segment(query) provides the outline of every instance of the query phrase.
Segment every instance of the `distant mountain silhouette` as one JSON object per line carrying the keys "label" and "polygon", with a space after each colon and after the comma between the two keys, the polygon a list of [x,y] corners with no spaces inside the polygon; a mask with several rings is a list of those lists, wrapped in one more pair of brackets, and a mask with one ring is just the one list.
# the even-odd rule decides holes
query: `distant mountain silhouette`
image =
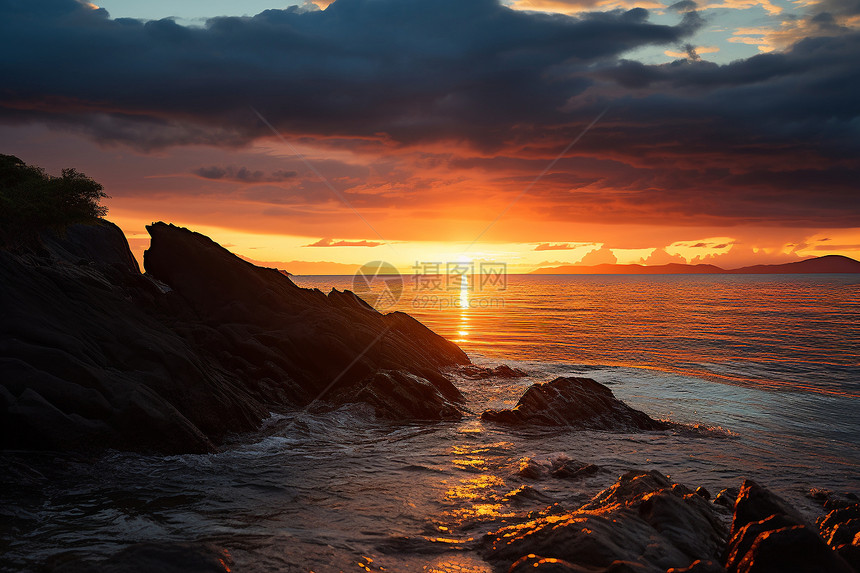
{"label": "distant mountain silhouette", "polygon": [[733,274],[804,274],[827,273],[860,273],[860,262],[851,258],[839,255],[828,255],[820,257],[789,263],[773,265],[757,265],[744,267],[726,272]]}
{"label": "distant mountain silhouette", "polygon": [[828,273],[860,273],[860,261],[840,255],[827,255],[791,263],[748,266],[736,269],[725,269],[711,264],[698,264],[694,265],[674,263],[661,265],[648,266],[637,264],[605,264],[589,266],[585,265],[570,265],[537,269],[529,274],[613,274],[636,275],[671,274],[805,274]]}

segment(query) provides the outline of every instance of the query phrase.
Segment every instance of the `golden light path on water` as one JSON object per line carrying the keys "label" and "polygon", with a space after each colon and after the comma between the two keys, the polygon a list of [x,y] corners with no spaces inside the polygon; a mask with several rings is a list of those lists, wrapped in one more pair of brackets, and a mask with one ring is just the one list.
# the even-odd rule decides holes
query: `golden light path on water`
{"label": "golden light path on water", "polygon": [[468,342],[469,330],[468,331],[469,321],[468,311],[469,309],[469,297],[470,285],[467,277],[461,275],[460,280],[459,309],[460,307],[458,338],[453,341],[457,343],[463,343]]}

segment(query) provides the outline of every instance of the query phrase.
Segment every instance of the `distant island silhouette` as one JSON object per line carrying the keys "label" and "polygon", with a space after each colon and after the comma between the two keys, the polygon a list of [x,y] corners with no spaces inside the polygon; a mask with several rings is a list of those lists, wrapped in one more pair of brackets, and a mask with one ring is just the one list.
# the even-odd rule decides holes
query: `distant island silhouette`
{"label": "distant island silhouette", "polygon": [[636,275],[671,274],[829,274],[860,273],[860,261],[840,255],[827,255],[790,263],[747,266],[735,269],[726,269],[710,264],[681,264],[677,263],[649,266],[637,264],[570,265],[540,268],[528,274],[613,274]]}

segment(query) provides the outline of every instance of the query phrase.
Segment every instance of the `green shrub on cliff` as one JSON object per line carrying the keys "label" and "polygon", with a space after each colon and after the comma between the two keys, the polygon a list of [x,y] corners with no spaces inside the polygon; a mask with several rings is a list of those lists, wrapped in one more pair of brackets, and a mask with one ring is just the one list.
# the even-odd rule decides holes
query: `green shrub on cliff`
{"label": "green shrub on cliff", "polygon": [[69,224],[92,221],[105,216],[108,209],[99,202],[108,196],[104,193],[102,185],[71,168],[63,169],[60,177],[48,175],[42,168],[28,165],[18,158],[10,155],[0,155],[0,242],[5,244],[25,242],[42,230],[49,229],[60,230]]}

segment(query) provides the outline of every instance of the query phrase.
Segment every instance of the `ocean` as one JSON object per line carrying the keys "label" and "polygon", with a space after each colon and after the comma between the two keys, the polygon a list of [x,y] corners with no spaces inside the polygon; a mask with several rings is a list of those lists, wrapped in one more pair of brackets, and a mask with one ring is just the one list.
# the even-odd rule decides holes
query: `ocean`
{"label": "ocean", "polygon": [[[459,422],[397,425],[375,420],[361,407],[347,407],[326,414],[273,416],[260,433],[239,437],[216,454],[161,457],[112,452],[97,458],[7,452],[0,460],[17,477],[0,494],[0,502],[18,525],[0,528],[1,569],[27,570],[74,553],[104,557],[129,544],[144,541],[207,541],[229,550],[237,571],[381,571],[490,572],[490,568],[471,549],[472,542],[510,517],[557,502],[574,508],[629,469],[656,469],[693,488],[703,486],[713,493],[752,477],[814,516],[818,508],[804,495],[812,488],[860,492],[860,275],[720,275],[592,276],[513,275],[481,285],[480,277],[455,283],[378,276],[369,286],[350,277],[292,277],[300,287],[354,289],[381,306],[410,313],[433,330],[459,344],[478,365],[508,364],[529,374],[514,380],[457,380],[472,413]],[[558,429],[512,429],[482,423],[477,415],[486,408],[511,407],[530,383],[550,380],[559,375],[588,376],[610,387],[617,397],[652,416],[682,424],[675,430],[634,434]],[[565,457],[599,465],[603,471],[578,481],[549,478],[532,482],[516,473],[524,457],[545,465]],[[546,497],[516,504],[505,495],[527,483]]]}

